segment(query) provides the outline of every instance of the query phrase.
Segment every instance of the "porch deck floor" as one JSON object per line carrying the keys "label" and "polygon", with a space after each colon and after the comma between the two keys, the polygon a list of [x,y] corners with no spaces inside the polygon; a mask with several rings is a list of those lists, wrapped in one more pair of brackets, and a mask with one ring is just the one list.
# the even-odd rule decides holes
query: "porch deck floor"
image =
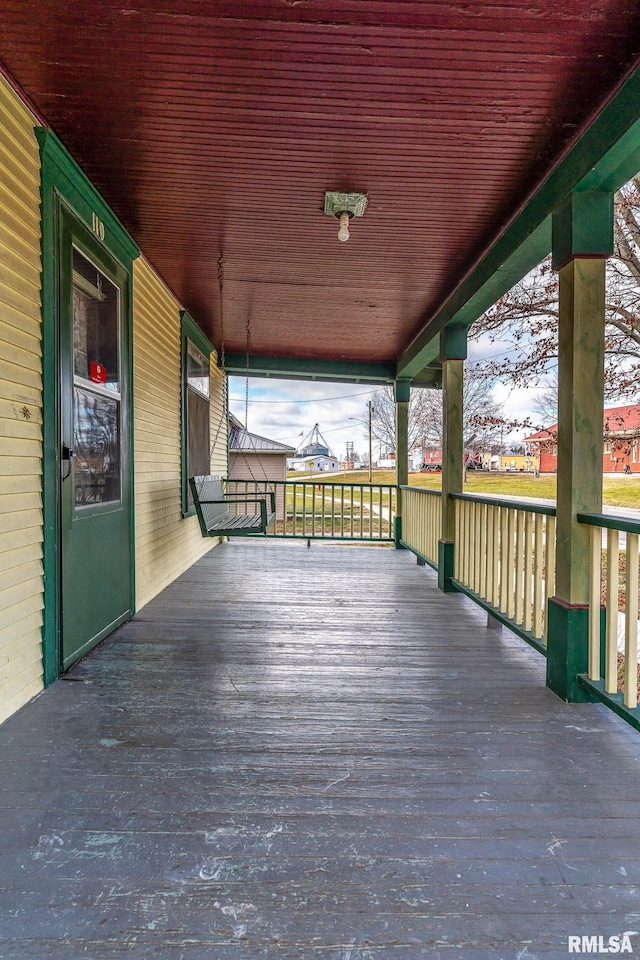
{"label": "porch deck floor", "polygon": [[507,631],[487,630],[485,614],[464,597],[438,593],[434,575],[407,552],[378,548],[256,541],[228,543],[216,548],[45,693],[0,728],[0,957],[4,960],[108,960],[125,957],[171,960],[413,960],[418,957],[482,960],[568,956],[568,935],[616,935],[640,929],[640,737],[601,705],[565,705],[544,687],[544,659]]}

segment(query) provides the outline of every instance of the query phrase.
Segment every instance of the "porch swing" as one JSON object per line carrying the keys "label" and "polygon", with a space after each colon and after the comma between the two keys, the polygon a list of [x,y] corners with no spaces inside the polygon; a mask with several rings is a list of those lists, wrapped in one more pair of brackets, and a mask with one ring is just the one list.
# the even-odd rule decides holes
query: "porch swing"
{"label": "porch swing", "polygon": [[[275,493],[272,489],[259,496],[244,496],[225,492],[223,478],[219,475],[189,477],[189,485],[201,531],[203,537],[244,536],[265,535],[274,522],[276,513]],[[221,336],[221,367],[224,373],[225,361],[223,299],[224,276],[223,271],[224,262],[221,254],[218,263],[218,277],[220,296]],[[212,454],[217,444],[222,424],[226,421],[228,433],[229,411],[228,379],[225,373],[223,409],[211,448]],[[250,337],[250,317],[247,321],[247,366],[246,389],[246,416],[248,414]],[[254,512],[236,513],[228,508],[254,505]],[[258,484],[250,465],[243,452],[243,457],[253,481]],[[259,455],[258,460],[265,474],[265,480],[270,483]],[[269,511],[267,507],[267,495],[269,499]]]}

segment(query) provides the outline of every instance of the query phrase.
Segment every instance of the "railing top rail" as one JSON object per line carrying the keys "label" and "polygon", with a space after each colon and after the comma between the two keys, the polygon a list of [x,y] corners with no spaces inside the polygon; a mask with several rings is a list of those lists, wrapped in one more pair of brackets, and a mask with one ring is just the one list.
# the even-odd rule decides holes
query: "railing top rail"
{"label": "railing top rail", "polygon": [[613,515],[600,513],[577,513],[577,520],[582,523],[590,525],[609,529],[613,529],[632,534],[640,534],[640,519],[636,520],[628,517],[618,517]]}
{"label": "railing top rail", "polygon": [[398,489],[414,492],[437,496],[442,496],[442,491],[437,489],[433,489],[413,486],[411,485],[400,485]]}
{"label": "railing top rail", "polygon": [[450,499],[482,503],[493,506],[508,508],[521,511],[555,517],[556,515],[556,505],[546,504],[531,500],[518,500],[514,498],[504,497],[491,497],[483,495],[459,493],[449,493]]}
{"label": "railing top rail", "polygon": [[325,480],[320,477],[310,478],[307,477],[299,479],[292,477],[285,480],[267,480],[263,479],[253,480],[249,478],[222,478],[226,481],[234,483],[246,483],[250,484],[255,483],[273,485],[300,484],[304,483],[315,486],[319,484],[327,486],[354,487],[352,488],[368,487],[390,489],[396,489],[396,484],[390,483],[385,483],[373,481],[370,485],[368,481],[357,482],[346,482],[330,477]]}

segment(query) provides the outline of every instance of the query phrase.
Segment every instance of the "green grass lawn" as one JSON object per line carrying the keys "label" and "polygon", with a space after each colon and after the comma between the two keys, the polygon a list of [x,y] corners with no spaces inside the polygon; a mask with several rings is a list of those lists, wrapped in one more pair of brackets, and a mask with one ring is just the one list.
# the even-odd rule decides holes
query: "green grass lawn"
{"label": "green grass lawn", "polygon": [[[545,498],[554,500],[556,495],[556,475],[543,475],[537,478],[527,474],[495,474],[468,472],[465,492],[496,496],[507,495],[523,499],[532,498]],[[636,508],[640,508],[640,474],[626,477],[604,477],[604,505]],[[369,482],[367,471],[348,471],[325,479],[317,475],[312,478],[315,483],[343,482],[360,484]],[[409,485],[429,489],[441,489],[441,473],[412,473],[409,477]],[[395,484],[395,473],[391,470],[373,470],[373,483],[388,484]]]}

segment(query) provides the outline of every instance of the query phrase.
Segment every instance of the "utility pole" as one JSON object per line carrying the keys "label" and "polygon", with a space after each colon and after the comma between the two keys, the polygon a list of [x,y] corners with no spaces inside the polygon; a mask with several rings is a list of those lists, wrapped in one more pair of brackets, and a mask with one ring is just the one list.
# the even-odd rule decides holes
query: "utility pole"
{"label": "utility pole", "polygon": [[368,405],[368,480],[371,485],[372,479],[372,400],[369,398]]}

